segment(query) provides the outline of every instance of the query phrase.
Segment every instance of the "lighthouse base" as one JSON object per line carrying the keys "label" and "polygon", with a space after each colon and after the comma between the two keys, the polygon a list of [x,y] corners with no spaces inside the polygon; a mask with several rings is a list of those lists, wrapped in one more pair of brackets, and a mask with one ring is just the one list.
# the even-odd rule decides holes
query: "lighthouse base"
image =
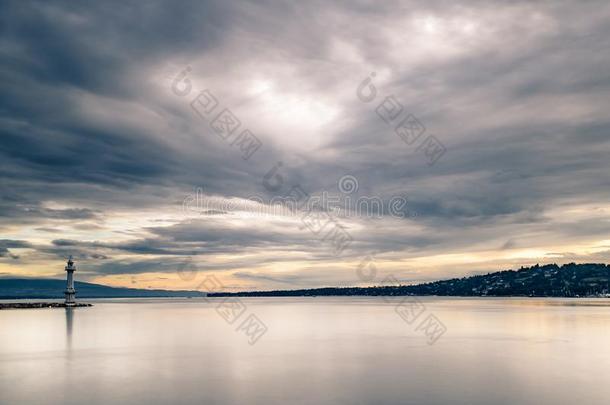
{"label": "lighthouse base", "polygon": [[71,291],[67,291],[63,294],[65,294],[65,300],[64,304],[67,306],[74,306],[76,305],[75,296],[75,291],[73,290]]}

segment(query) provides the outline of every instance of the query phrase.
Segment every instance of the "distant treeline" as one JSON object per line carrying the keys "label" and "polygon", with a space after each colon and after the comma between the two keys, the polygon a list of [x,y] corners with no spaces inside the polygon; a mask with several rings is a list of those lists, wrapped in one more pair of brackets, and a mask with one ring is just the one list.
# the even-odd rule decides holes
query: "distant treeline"
{"label": "distant treeline", "polygon": [[396,296],[413,295],[424,296],[428,295],[447,296],[495,296],[499,297],[514,296],[549,297],[583,297],[606,296],[610,293],[610,265],[602,264],[579,264],[571,263],[560,266],[553,264],[503,271],[469,277],[452,279],[414,285],[333,288],[332,287],[311,289],[241,292],[235,293],[210,293],[209,296],[238,296],[265,297],[288,296]]}

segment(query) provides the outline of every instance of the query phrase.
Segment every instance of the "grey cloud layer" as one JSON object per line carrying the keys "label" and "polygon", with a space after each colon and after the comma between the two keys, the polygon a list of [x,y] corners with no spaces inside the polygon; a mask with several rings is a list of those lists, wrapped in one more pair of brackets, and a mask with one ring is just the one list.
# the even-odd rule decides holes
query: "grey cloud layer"
{"label": "grey cloud layer", "polygon": [[[28,225],[48,230],[59,224],[105,229],[116,211],[169,210],[196,187],[227,198],[265,194],[261,178],[278,160],[283,162],[284,189],[298,183],[311,193],[336,189],[337,179],[348,173],[359,178],[359,195],[406,195],[418,218],[414,220],[355,221],[351,229],[357,238],[348,256],[355,257],[363,250],[376,250],[408,258],[413,251],[431,255],[467,249],[488,242],[512,249],[540,235],[575,242],[602,239],[609,230],[606,222],[588,218],[563,221],[546,214],[549,209],[574,205],[605,206],[609,198],[610,80],[609,74],[610,8],[606,2],[468,2],[457,6],[450,2],[299,2],[146,2],[94,3],[6,1],[0,7],[0,183],[0,231]],[[79,253],[88,258],[98,274],[167,271],[185,255],[213,255],[265,249],[273,251],[267,260],[281,262],[275,251],[309,252],[308,261],[330,259],[311,235],[294,229],[263,229],[267,225],[255,219],[236,231],[220,220],[182,218],[169,227],[130,229],[138,238],[129,242],[106,240],[75,241],[51,233],[46,244],[17,239],[0,245],[0,261],[27,260],[27,254],[10,254],[10,248],[33,248],[32,258]],[[193,68],[193,81],[198,89],[208,88],[265,143],[257,155],[245,162],[192,112],[187,101],[170,93],[168,75],[175,75],[188,64]],[[392,94],[446,144],[449,152],[432,168],[374,114],[376,104]],[[378,100],[367,106],[354,97],[357,85],[372,71],[377,72]],[[337,281],[336,276],[290,274],[284,281],[311,284]],[[276,83],[271,90],[249,91],[250,84],[262,78]],[[277,276],[240,271],[240,277],[264,282]],[[223,268],[248,268],[248,263],[240,260]],[[49,201],[69,204],[69,208],[48,206]],[[132,254],[130,260],[114,258],[118,254]]]}

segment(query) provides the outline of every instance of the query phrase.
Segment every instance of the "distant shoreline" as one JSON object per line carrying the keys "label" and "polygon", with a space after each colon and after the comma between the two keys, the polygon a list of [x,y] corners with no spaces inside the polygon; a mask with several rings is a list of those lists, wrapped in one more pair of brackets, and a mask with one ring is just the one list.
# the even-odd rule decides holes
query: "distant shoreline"
{"label": "distant shoreline", "polygon": [[329,287],[308,289],[229,292],[209,292],[208,297],[278,297],[293,296],[416,296],[477,297],[499,297],[594,298],[610,298],[610,265],[595,263],[579,264],[571,263],[560,266],[553,264],[495,272],[482,275],[451,279],[412,285],[401,285],[397,280],[389,278],[380,285],[367,287]]}
{"label": "distant shoreline", "polygon": [[[35,299],[45,301],[59,300],[64,301],[64,291],[66,287],[66,281],[57,279],[8,278],[0,278],[0,299],[5,300],[30,299]],[[178,290],[176,291],[169,290],[145,289],[139,289],[120,287],[114,287],[97,284],[75,281],[75,287],[77,294],[77,299],[116,298],[127,298],[138,297],[142,298],[165,297],[199,297],[206,295],[199,291]]]}
{"label": "distant shoreline", "polygon": [[[436,281],[413,285],[404,285],[394,278],[389,276],[380,281],[380,285],[365,287],[329,287],[289,290],[246,291],[236,292],[221,291],[154,290],[122,288],[79,282],[75,283],[79,298],[84,299],[115,298],[191,298],[220,297],[295,297],[318,296],[415,296],[464,297],[569,298],[610,298],[610,265],[602,263],[569,263],[560,266],[556,264],[537,265],[516,270],[506,270],[480,275]],[[65,281],[50,279],[0,279],[0,299],[9,300],[25,299],[62,300]]]}

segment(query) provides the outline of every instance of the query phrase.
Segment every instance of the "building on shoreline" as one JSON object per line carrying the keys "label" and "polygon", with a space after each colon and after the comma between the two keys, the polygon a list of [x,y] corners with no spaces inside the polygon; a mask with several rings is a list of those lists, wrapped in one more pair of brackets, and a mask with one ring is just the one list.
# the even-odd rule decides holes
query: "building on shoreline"
{"label": "building on shoreline", "polygon": [[67,284],[65,292],[65,306],[75,306],[76,304],[75,297],[76,291],[74,288],[74,281],[73,274],[76,268],[72,259],[72,256],[70,256],[65,267],[65,271],[67,272]]}

